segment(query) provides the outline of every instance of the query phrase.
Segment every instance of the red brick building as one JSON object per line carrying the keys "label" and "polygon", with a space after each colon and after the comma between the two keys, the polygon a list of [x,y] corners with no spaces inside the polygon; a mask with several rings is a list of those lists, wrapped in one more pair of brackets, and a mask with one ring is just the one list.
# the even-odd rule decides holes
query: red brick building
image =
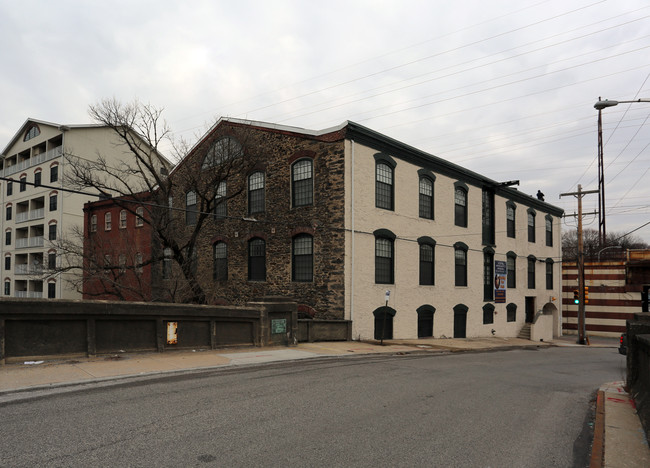
{"label": "red brick building", "polygon": [[152,234],[150,225],[145,222],[146,210],[141,206],[121,200],[106,199],[84,205],[84,268],[83,299],[92,299],[138,301],[152,301]]}

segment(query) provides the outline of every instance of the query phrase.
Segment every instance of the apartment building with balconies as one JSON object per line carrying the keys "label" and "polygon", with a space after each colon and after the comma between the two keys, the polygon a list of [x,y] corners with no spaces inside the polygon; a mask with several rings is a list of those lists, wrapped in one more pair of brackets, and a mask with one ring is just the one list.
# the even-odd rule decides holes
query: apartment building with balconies
{"label": "apartment building with balconies", "polygon": [[63,125],[28,118],[0,154],[0,229],[4,234],[0,247],[0,255],[3,259],[1,297],[14,297],[79,299],[83,296],[79,290],[81,271],[74,268],[64,272],[66,266],[73,266],[77,260],[72,249],[61,252],[62,241],[82,244],[79,233],[83,233],[83,206],[85,202],[97,200],[98,196],[76,192],[69,179],[70,170],[76,161],[95,160],[100,156],[118,167],[120,161],[132,157],[131,153],[120,144],[114,131],[108,127],[99,125]]}

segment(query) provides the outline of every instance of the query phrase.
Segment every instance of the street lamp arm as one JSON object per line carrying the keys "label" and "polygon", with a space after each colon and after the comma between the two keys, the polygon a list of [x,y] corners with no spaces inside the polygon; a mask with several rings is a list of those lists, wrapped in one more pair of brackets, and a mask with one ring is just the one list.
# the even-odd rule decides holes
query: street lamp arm
{"label": "street lamp arm", "polygon": [[622,103],[631,103],[646,102],[650,102],[650,99],[642,98],[635,100],[624,101],[608,100],[600,100],[594,104],[594,109],[601,110],[608,107],[612,107]]}
{"label": "street lamp arm", "polygon": [[620,249],[624,248],[620,245],[617,245],[613,246],[609,246],[602,249],[598,251],[597,255],[598,257],[598,262],[600,262],[600,254],[605,250],[609,249],[613,249],[617,248]]}

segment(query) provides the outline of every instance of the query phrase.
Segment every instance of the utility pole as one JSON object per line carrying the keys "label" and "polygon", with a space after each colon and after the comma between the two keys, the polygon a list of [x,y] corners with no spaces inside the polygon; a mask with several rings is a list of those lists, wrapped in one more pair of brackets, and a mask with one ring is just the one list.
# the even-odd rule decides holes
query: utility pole
{"label": "utility pole", "polygon": [[583,215],[582,210],[582,199],[584,195],[589,194],[600,193],[599,190],[582,191],[582,186],[578,185],[578,192],[564,193],[560,194],[560,197],[565,196],[576,196],[578,201],[577,228],[577,237],[578,251],[577,256],[578,278],[579,301],[578,308],[578,344],[586,344],[586,325],[585,306],[584,287],[585,283],[584,274],[584,255],[583,236],[582,219]]}

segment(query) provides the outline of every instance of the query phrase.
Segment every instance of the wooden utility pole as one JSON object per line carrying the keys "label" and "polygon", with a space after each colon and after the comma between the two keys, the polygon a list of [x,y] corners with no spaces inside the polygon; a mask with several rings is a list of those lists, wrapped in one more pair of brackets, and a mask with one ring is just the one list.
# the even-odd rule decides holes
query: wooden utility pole
{"label": "wooden utility pole", "polygon": [[583,238],[582,219],[583,215],[582,210],[582,197],[587,194],[600,193],[599,190],[582,191],[582,186],[578,185],[578,192],[564,193],[560,194],[560,197],[565,196],[576,196],[578,203],[577,226],[577,237],[578,251],[577,255],[578,277],[579,302],[578,307],[578,344],[586,344],[586,326],[584,288],[585,284],[584,275],[584,253]]}

